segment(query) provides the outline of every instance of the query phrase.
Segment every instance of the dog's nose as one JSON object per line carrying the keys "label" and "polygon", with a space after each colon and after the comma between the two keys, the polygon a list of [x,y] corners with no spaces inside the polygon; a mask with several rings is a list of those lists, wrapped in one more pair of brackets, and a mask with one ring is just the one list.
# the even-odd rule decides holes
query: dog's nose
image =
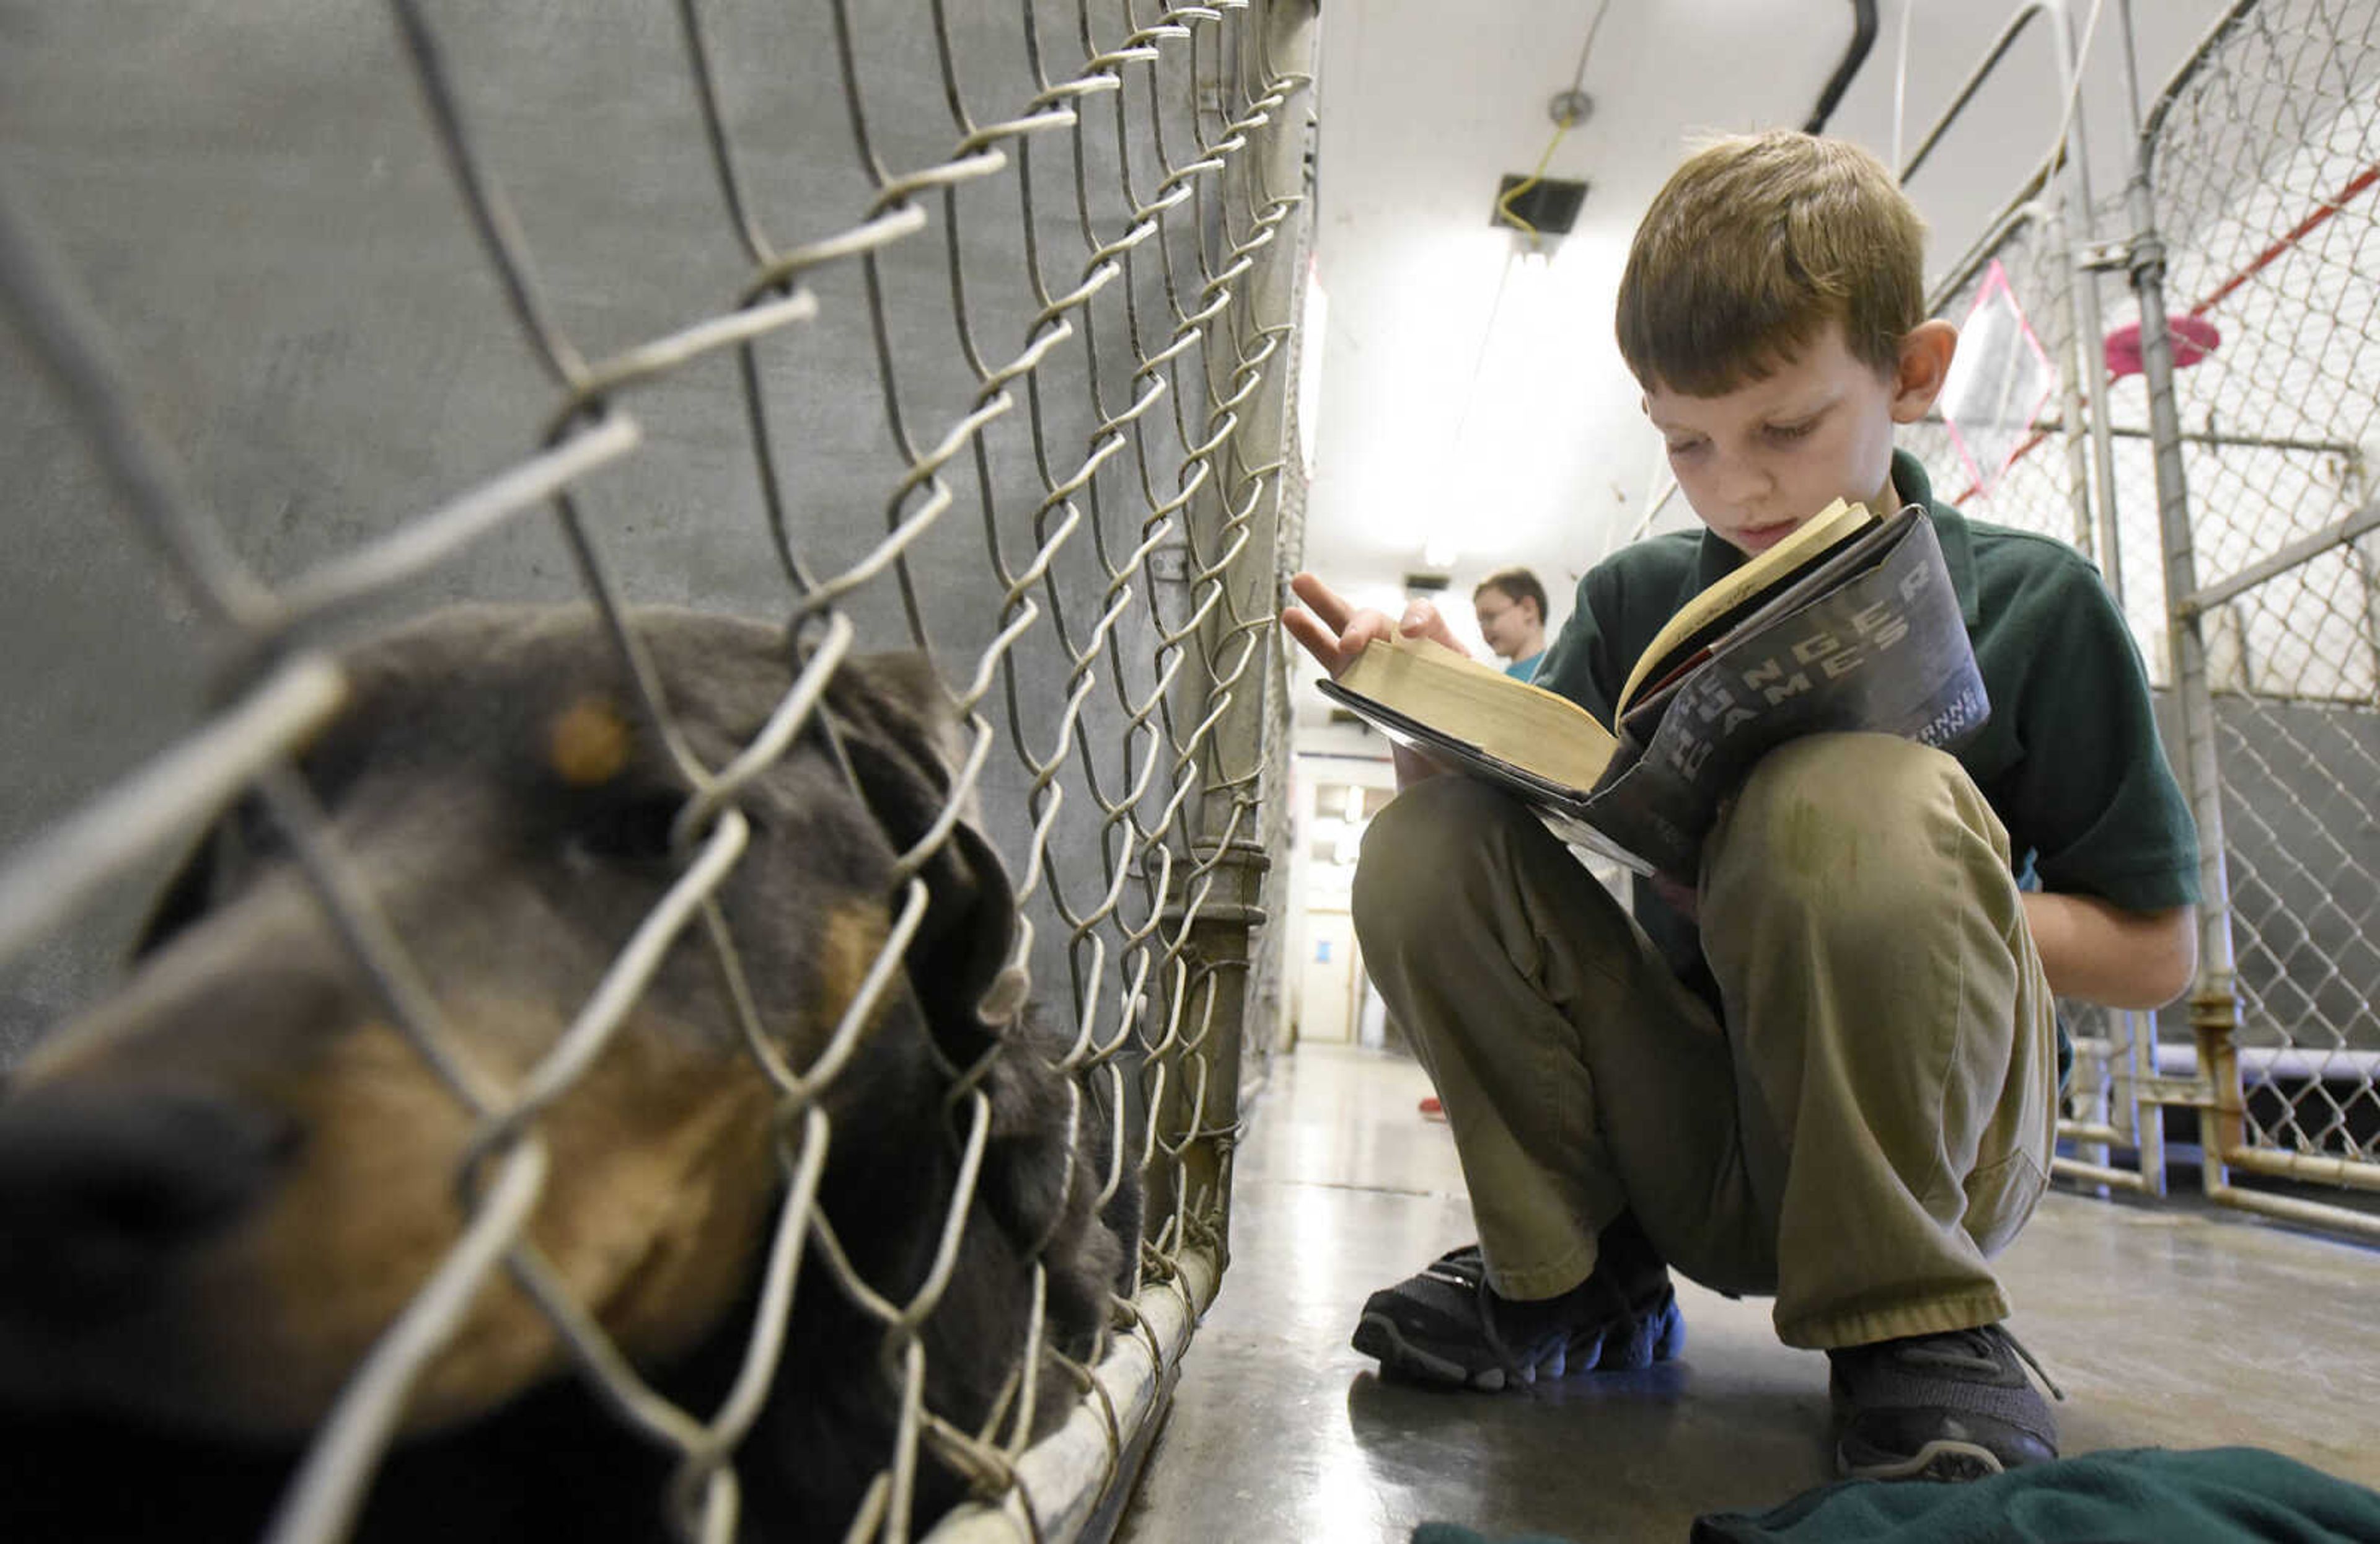
{"label": "dog's nose", "polygon": [[177,1254],[225,1228],[262,1198],[297,1141],[293,1122],[272,1112],[223,1098],[182,1092],[55,1088],[29,1092],[0,1106],[0,1307],[68,1316],[116,1307],[145,1285],[164,1286],[157,1277]]}

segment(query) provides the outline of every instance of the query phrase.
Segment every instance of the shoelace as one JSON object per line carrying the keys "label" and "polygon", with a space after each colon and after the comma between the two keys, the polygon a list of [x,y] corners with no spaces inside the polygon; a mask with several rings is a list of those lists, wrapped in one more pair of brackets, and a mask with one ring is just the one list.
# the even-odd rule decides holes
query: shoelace
{"label": "shoelace", "polygon": [[[1895,1348],[1897,1359],[1942,1367],[1984,1371],[1996,1371],[1999,1364],[1994,1350],[1994,1340],[2004,1341],[2056,1400],[2064,1402],[2066,1395],[2027,1347],[2002,1326],[1992,1325],[1939,1333]],[[1973,1349],[1952,1349],[1947,1342]]]}

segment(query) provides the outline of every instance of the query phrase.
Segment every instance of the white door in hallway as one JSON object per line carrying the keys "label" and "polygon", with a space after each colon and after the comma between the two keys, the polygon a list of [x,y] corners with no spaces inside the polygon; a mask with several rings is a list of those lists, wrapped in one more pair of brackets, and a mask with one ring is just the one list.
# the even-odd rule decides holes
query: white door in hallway
{"label": "white door in hallway", "polygon": [[1299,980],[1298,1019],[1301,1040],[1325,1043],[1347,1043],[1354,1039],[1355,991],[1358,980],[1357,945],[1349,912],[1318,909],[1307,912],[1305,933],[1305,959]]}

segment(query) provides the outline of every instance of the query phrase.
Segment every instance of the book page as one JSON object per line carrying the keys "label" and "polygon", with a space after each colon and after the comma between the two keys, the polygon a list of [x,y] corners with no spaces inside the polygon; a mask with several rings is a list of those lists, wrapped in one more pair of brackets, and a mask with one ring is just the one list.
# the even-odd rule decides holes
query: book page
{"label": "book page", "polygon": [[1389,643],[1374,639],[1336,683],[1344,692],[1382,704],[1407,720],[1560,785],[1582,792],[1596,784],[1618,742],[1587,711],[1556,693],[1520,681],[1437,643],[1416,639]]}
{"label": "book page", "polygon": [[1864,506],[1838,499],[1767,551],[1756,555],[1694,597],[1665,624],[1638,659],[1615,704],[1615,714],[1623,714],[1638,688],[1656,672],[1667,678],[1682,661],[1673,658],[1689,641],[1864,527],[1875,518]]}

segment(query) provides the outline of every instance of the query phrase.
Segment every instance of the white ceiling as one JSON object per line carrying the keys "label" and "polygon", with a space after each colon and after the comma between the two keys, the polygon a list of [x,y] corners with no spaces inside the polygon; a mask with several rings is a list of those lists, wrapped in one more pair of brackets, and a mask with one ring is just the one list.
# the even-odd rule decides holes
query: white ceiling
{"label": "white ceiling", "polygon": [[[1492,566],[1525,562],[1548,583],[1559,621],[1577,575],[1635,527],[1660,483],[1659,450],[1611,339],[1613,293],[1634,222],[1695,135],[1803,124],[1852,37],[1852,0],[1610,0],[1583,76],[1595,110],[1557,146],[1546,174],[1591,183],[1576,228],[1542,266],[1512,262],[1514,235],[1488,225],[1500,175],[1531,171],[1554,131],[1548,103],[1569,85],[1598,0],[1326,0],[1322,11],[1316,271],[1326,299],[1305,564],[1353,596],[1393,610],[1434,529],[1454,533],[1453,607],[1467,636],[1469,586]],[[2047,155],[2061,103],[2051,40],[2057,6],[2029,27],[1908,188],[1930,225],[1929,273],[1958,260]],[[1878,0],[1879,36],[1828,126],[1899,165],[1914,148],[2018,9],[1991,0]],[[2131,140],[2119,0],[2106,0],[2082,72],[2082,111],[2095,195],[2120,191]],[[2225,0],[2132,0],[2142,94],[2152,97],[2223,7]],[[1912,13],[1903,125],[1895,132],[1895,67]],[[2092,15],[2092,0],[2064,6],[2078,43]],[[1662,528],[1686,517],[1673,502]]]}

